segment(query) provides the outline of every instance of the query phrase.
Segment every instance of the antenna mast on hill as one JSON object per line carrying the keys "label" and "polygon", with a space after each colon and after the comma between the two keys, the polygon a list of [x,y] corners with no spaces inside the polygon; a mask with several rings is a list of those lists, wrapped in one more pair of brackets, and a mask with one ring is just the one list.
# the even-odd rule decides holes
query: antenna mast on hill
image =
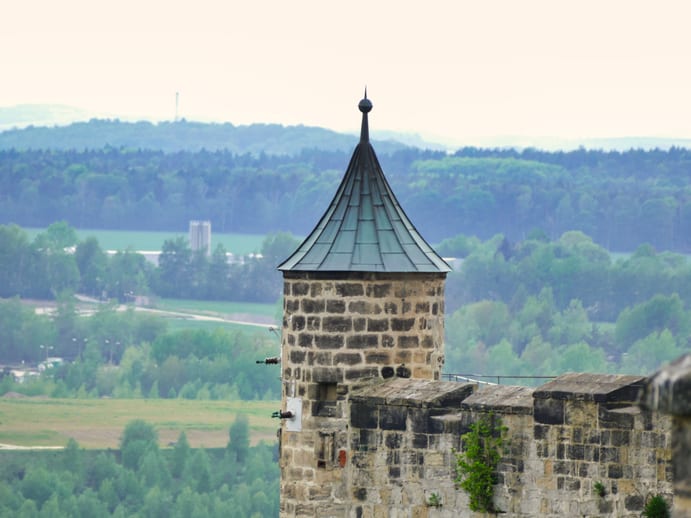
{"label": "antenna mast on hill", "polygon": [[176,92],[175,97],[175,117],[174,121],[177,122],[178,120],[178,114],[179,96],[179,92]]}

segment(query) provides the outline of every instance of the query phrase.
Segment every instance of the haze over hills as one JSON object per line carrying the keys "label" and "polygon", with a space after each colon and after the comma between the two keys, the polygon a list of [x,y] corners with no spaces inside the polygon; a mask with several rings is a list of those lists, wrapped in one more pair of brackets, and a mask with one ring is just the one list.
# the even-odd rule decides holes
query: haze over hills
{"label": "haze over hills", "polygon": [[[87,112],[65,106],[41,105],[24,105],[0,109],[0,149],[53,149],[68,150],[99,149],[108,146],[119,148],[152,149],[168,152],[181,151],[217,150],[224,149],[239,154],[255,154],[295,155],[306,149],[350,151],[357,142],[358,135],[337,132],[326,128],[261,123],[237,126],[230,123],[188,121],[184,119],[177,121],[125,121],[113,117],[93,116]],[[426,142],[416,135],[372,132],[375,145],[384,154],[408,147],[435,149],[445,149],[443,145]]]}
{"label": "haze over hills", "polygon": [[[316,149],[349,151],[357,141],[357,134],[340,133],[326,128],[261,123],[236,126],[230,123],[187,121],[133,121],[121,119],[111,114],[96,114],[72,106],[39,104],[26,104],[0,108],[0,149],[98,149],[105,146],[158,149],[163,151],[227,149],[236,153],[261,153],[294,155],[305,149]],[[452,151],[467,146],[486,148],[534,148],[549,151],[562,150],[566,151],[580,148],[606,150],[691,148],[691,139],[681,138],[643,136],[581,139],[540,136],[510,135],[480,136],[458,140],[445,136],[435,135],[431,136],[383,130],[372,130],[373,140],[378,151],[385,153],[408,147]]]}
{"label": "haze over hills", "polygon": [[5,107],[0,106],[0,132],[15,129],[20,129],[29,126],[48,126],[65,125],[79,121],[85,121],[96,116],[94,114],[71,106],[61,105],[35,104],[25,104]]}

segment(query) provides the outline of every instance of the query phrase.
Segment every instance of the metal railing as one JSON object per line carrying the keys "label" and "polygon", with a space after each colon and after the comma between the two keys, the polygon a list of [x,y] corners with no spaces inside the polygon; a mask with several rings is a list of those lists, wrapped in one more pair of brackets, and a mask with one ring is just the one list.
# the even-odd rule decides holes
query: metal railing
{"label": "metal railing", "polygon": [[[556,378],[556,376],[536,376],[532,375],[528,376],[522,375],[492,375],[470,374],[442,373],[442,380],[470,383],[475,383],[479,385],[501,385],[503,380],[551,380]],[[525,383],[517,383],[520,385],[525,385]]]}

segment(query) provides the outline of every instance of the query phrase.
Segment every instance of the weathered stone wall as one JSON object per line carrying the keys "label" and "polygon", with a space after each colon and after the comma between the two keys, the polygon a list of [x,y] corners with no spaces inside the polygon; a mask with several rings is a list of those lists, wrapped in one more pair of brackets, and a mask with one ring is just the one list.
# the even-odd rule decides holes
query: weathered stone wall
{"label": "weathered stone wall", "polygon": [[[461,437],[481,416],[492,416],[508,428],[495,497],[496,506],[508,517],[554,517],[575,516],[638,517],[648,496],[659,493],[672,502],[672,448],[689,443],[688,416],[677,418],[676,427],[683,429],[672,442],[672,417],[636,405],[644,381],[642,377],[577,374],[564,375],[534,390],[524,387],[490,386],[477,391],[475,385],[438,381],[443,363],[443,274],[396,275],[367,273],[334,275],[286,272],[284,276],[284,316],[282,342],[283,411],[298,408],[301,417],[283,420],[280,437],[281,516],[324,517],[438,517],[476,516],[469,509],[468,496],[454,485],[455,450],[462,449]],[[689,474],[688,464],[677,461],[677,473]],[[682,503],[689,486],[679,485]],[[605,495],[597,495],[596,484],[601,484]],[[432,494],[442,505],[430,506]]]}
{"label": "weathered stone wall", "polygon": [[[671,421],[667,417],[641,409],[637,403],[645,378],[630,376],[568,374],[535,390],[533,414],[535,422],[533,436],[535,448],[533,476],[537,476],[534,485],[540,489],[540,514],[547,516],[596,516],[639,517],[648,495],[663,494],[672,500],[671,442]],[[594,486],[598,482],[604,486],[605,497],[598,496]],[[530,498],[524,489],[520,494],[521,501]]]}
{"label": "weathered stone wall", "polygon": [[[347,469],[351,502],[341,508],[342,516],[363,517],[444,517],[471,516],[467,494],[454,486],[455,450],[462,449],[460,438],[481,415],[497,417],[508,428],[495,499],[496,506],[508,517],[548,517],[581,516],[639,517],[647,495],[662,494],[672,500],[670,419],[641,409],[634,402],[643,379],[621,376],[566,375],[534,391],[525,387],[491,386],[471,394],[473,386],[452,383],[393,380],[351,394],[349,447],[352,453]],[[429,506],[432,493],[439,496],[441,507]],[[603,485],[606,494],[599,497],[594,488],[596,481]]]}
{"label": "weathered stone wall", "polygon": [[329,274],[284,272],[284,315],[282,339],[282,376],[284,411],[289,398],[297,399],[302,411],[299,431],[290,430],[286,420],[281,428],[281,515],[286,516],[343,516],[350,502],[349,481],[343,467],[348,465],[350,452],[347,425],[349,395],[353,389],[384,379],[401,378],[439,380],[444,358],[443,297],[445,274],[393,274],[359,273]]}
{"label": "weathered stone wall", "polygon": [[323,275],[312,273],[298,274],[287,271],[284,276],[284,298],[283,347],[284,383],[296,379],[298,395],[306,395],[311,380],[307,380],[307,372],[330,372],[330,379],[347,381],[381,377],[387,378],[399,375],[420,379],[439,379],[443,361],[444,320],[444,301],[443,294],[445,274],[401,274],[351,273],[343,274],[341,279],[334,279],[335,274]]}
{"label": "weathered stone wall", "polygon": [[651,410],[672,417],[672,433],[671,442],[675,500],[673,511],[673,518],[691,518],[691,354],[686,354],[670,364],[665,366],[648,380],[642,399],[642,406]]}

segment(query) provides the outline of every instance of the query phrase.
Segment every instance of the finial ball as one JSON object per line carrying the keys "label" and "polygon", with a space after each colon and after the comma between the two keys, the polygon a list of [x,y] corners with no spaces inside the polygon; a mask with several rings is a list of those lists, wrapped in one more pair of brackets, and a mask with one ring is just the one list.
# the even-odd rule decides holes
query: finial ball
{"label": "finial ball", "polygon": [[358,106],[359,110],[363,113],[367,113],[371,111],[373,105],[372,104],[370,100],[365,97],[359,102]]}

